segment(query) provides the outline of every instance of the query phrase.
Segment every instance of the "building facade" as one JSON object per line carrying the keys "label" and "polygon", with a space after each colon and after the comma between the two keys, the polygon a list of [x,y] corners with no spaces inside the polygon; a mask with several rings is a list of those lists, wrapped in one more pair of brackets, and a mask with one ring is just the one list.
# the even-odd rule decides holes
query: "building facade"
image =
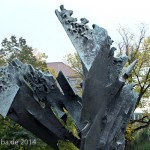
{"label": "building facade", "polygon": [[54,69],[55,73],[58,74],[60,70],[61,71],[62,71],[64,75],[65,75],[72,87],[76,93],[77,93],[81,91],[80,82],[81,84],[81,79],[78,75],[71,67],[66,64],[62,62],[49,62],[48,64],[47,62],[47,67],[53,69]]}

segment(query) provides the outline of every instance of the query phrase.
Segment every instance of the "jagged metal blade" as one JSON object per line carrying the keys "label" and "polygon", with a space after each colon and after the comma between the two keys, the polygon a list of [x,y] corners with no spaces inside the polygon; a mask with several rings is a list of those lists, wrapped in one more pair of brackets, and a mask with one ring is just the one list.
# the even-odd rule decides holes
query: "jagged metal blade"
{"label": "jagged metal blade", "polygon": [[[127,57],[119,58],[114,58],[111,54],[110,56],[111,49],[105,44],[102,45],[103,52],[99,51],[99,52],[95,59],[91,68],[88,73],[87,77],[85,81],[85,87],[83,93],[82,106],[83,106],[81,114],[81,122],[87,122],[87,123],[86,127],[82,130],[82,141],[81,149],[86,150],[92,149],[94,146],[93,150],[99,148],[96,146],[99,142],[101,135],[100,134],[104,125],[103,124],[103,118],[106,111],[111,108],[111,101],[113,105],[113,103],[123,87],[125,83],[125,80],[121,80],[119,79],[120,73],[123,67],[127,60]],[[108,116],[114,113],[114,109],[107,114]],[[102,143],[103,139],[100,142],[100,146],[98,147],[102,147]],[[129,96],[125,96],[128,98],[132,96],[132,94]],[[101,136],[105,139],[105,134]],[[92,136],[93,140],[91,141],[90,142]],[[119,118],[122,117],[120,114]],[[127,109],[130,107],[129,105]],[[106,146],[105,142],[104,145]],[[121,95],[124,96],[124,94]],[[107,136],[106,139],[108,139]],[[133,67],[128,67],[131,68]],[[128,73],[130,72],[129,70]],[[127,93],[130,91],[126,92]]]}
{"label": "jagged metal blade", "polygon": [[[14,59],[14,60],[7,65],[7,66],[0,68],[0,72],[1,76],[0,77],[0,103],[5,103],[3,102],[4,97],[6,100],[6,96],[8,97],[6,101],[5,99],[6,103],[8,101],[11,103],[8,103],[7,107],[1,107],[1,109],[0,110],[5,109],[5,113],[3,112],[1,113],[5,116],[7,112],[10,109],[8,109],[12,102],[18,89],[25,83],[26,84],[33,90],[33,96],[35,100],[39,102],[45,100],[47,100],[47,104],[54,106],[55,105],[57,111],[60,117],[61,117],[65,114],[63,113],[61,105],[57,105],[59,100],[61,99],[61,92],[59,91],[54,79],[52,75],[48,72],[43,72],[39,70],[35,69],[30,65],[26,64],[24,64],[20,61],[18,59]],[[55,93],[51,94],[50,90],[54,91],[55,89]],[[1,105],[2,106],[5,104]]]}
{"label": "jagged metal blade", "polygon": [[131,73],[138,61],[139,60],[136,60],[132,62],[126,69],[126,70],[123,75],[123,78],[126,79],[130,76]]}
{"label": "jagged metal blade", "polygon": [[77,127],[81,130],[82,126],[81,128],[80,121],[81,110],[82,108],[81,99],[74,91],[67,79],[63,73],[63,72],[60,71],[57,78],[56,78],[59,84],[62,89],[64,94],[64,98],[63,101],[62,101],[65,107],[66,108],[73,119]]}
{"label": "jagged metal blade", "polygon": [[13,101],[19,89],[19,87],[16,83],[12,82],[14,81],[13,70],[11,66],[4,66],[6,67],[1,67],[0,70],[0,114],[4,117],[6,116]]}
{"label": "jagged metal blade", "polygon": [[[97,149],[101,148],[102,149],[109,150],[111,145],[113,148],[114,146],[114,145],[118,143],[118,146],[124,145],[124,140],[120,139],[121,136],[124,136],[124,132],[132,114],[132,112],[135,106],[138,95],[133,92],[131,88],[131,85],[127,85],[122,88],[122,89],[112,101],[107,106],[107,108],[105,105],[105,113],[101,113],[101,111],[98,112],[90,128],[84,138],[85,138],[84,146],[81,146],[85,148],[82,148],[88,150],[93,149]],[[91,136],[93,140],[91,142]],[[100,110],[102,107],[103,106],[100,106]],[[109,143],[114,143],[112,144]]]}
{"label": "jagged metal blade", "polygon": [[108,57],[110,52],[110,48],[106,45],[103,45],[102,50],[103,48],[103,52],[99,52],[95,59],[91,68],[89,72],[85,81],[85,87],[86,87],[83,92],[82,100],[83,110],[82,108],[81,120],[84,121],[89,120],[93,120],[97,113],[98,113],[99,109],[100,106],[105,105],[108,103],[108,99],[111,99],[111,97],[115,96],[120,89],[121,89],[125,82],[124,80],[123,82],[119,80],[119,75],[123,67],[127,60],[127,58],[126,57],[120,58]]}
{"label": "jagged metal blade", "polygon": [[[26,86],[22,86],[18,92],[12,104],[9,112],[8,115],[9,118],[22,126],[40,138],[45,142],[57,150],[58,149],[57,145],[57,141],[59,140],[58,136],[57,136],[49,129],[52,127],[47,128],[37,119],[41,117],[44,121],[44,117],[42,117],[44,112],[44,109],[40,107],[40,105],[33,99],[31,91]],[[36,108],[36,113],[38,114],[38,118],[35,117],[34,114],[35,113],[31,114],[33,112],[35,111]],[[28,107],[32,108],[31,109],[31,113],[30,114],[30,111]],[[54,140],[48,140],[52,138]],[[28,105],[30,106],[27,106]],[[49,123],[49,120],[48,121]]]}
{"label": "jagged metal blade", "polygon": [[45,142],[51,146],[56,150],[59,148],[57,146],[58,140],[65,140],[65,138],[66,138],[71,141],[72,140],[76,140],[78,141],[61,123],[50,108],[42,108],[37,101],[35,101],[33,97],[33,93],[30,88],[26,85],[24,84],[20,89],[17,94],[12,104],[9,112],[8,115],[9,118],[15,121],[25,128],[33,133],[40,138]]}
{"label": "jagged metal blade", "polygon": [[6,117],[7,114],[14,99],[19,89],[19,87],[15,84],[13,84],[9,87],[7,87],[7,90],[1,91],[0,94],[0,114],[4,117]]}
{"label": "jagged metal blade", "polygon": [[67,78],[63,73],[62,71],[59,71],[57,78],[56,78],[64,94],[67,95],[74,96],[72,97],[76,96],[76,94],[74,90],[71,86],[71,85],[67,79]]}
{"label": "jagged metal blade", "polygon": [[[106,30],[96,25],[93,25],[93,29],[90,29],[88,25],[87,26],[88,20],[84,18],[81,18],[81,22],[79,23],[78,23],[76,18],[71,17],[71,16],[73,13],[73,11],[64,9],[63,4],[61,7],[60,5],[61,11],[60,13],[57,9],[55,12],[58,18],[65,30],[67,34],[75,48],[81,59],[83,63],[87,69],[88,70],[90,69],[94,60],[101,48],[102,43],[108,38],[108,35]],[[108,42],[110,44],[113,42],[109,39]]]}

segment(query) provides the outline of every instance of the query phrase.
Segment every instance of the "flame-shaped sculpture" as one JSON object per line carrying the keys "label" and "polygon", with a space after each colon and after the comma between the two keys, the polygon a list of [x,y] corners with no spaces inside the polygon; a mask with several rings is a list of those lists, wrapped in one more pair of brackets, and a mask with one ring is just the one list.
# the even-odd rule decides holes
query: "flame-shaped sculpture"
{"label": "flame-shaped sculpture", "polygon": [[[136,103],[137,95],[133,90],[133,84],[127,84],[126,81],[137,62],[137,60],[132,63],[124,72],[122,70],[128,59],[126,56],[114,57],[114,52],[116,48],[111,46],[113,42],[109,36],[106,30],[94,24],[92,29],[87,25],[89,21],[85,18],[81,18],[78,24],[77,19],[72,17],[73,11],[65,9],[63,5],[59,6],[61,11],[56,10],[55,12],[81,59],[84,73],[83,86],[83,93],[81,98],[75,93],[68,81],[62,72],[59,73],[57,79],[57,85],[53,77],[50,73],[43,73],[42,71],[34,69],[31,65],[24,64],[17,60],[12,61],[11,63],[4,67],[0,68],[1,77],[0,80],[0,113],[5,117],[6,115],[36,135],[55,149],[58,149],[57,144],[58,140],[69,140],[82,150],[113,150],[111,149],[123,150],[125,145],[124,133],[130,119]],[[80,139],[74,137],[72,133],[68,131],[58,119],[62,119],[65,123],[66,114],[64,108],[68,111],[75,123],[78,132],[81,137]],[[58,83],[61,90],[57,87]]]}

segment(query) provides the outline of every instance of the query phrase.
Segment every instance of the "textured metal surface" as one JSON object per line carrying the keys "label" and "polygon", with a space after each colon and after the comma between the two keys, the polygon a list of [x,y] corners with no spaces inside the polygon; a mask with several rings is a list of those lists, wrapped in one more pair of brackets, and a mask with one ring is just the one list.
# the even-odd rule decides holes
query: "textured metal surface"
{"label": "textured metal surface", "polygon": [[13,101],[13,100],[15,97],[19,89],[18,85],[14,83],[14,75],[12,73],[11,67],[1,67],[0,70],[0,107],[1,105],[0,110],[0,114],[5,117],[6,116]]}
{"label": "textured metal surface", "polygon": [[[73,142],[78,148],[80,144],[80,140],[73,136],[73,134],[66,129],[63,124],[59,121],[58,117],[63,119],[65,114],[63,108],[65,108],[66,100],[67,97],[63,95],[58,88],[55,80],[52,75],[48,72],[43,72],[40,70],[34,69],[31,65],[25,64],[16,59],[10,63],[6,66],[1,68],[0,89],[0,112],[5,118],[6,114],[10,118],[18,123],[33,133],[55,149],[58,149],[57,144],[59,140],[65,140],[67,139]],[[66,108],[70,108],[71,103],[68,103]],[[74,112],[76,111],[71,111]]]}
{"label": "textured metal surface", "polygon": [[19,89],[20,88],[16,85],[11,85],[8,89],[3,91],[4,92],[0,94],[0,106],[1,106],[0,110],[0,114],[4,117],[6,117],[7,114],[14,99]]}
{"label": "textured metal surface", "polygon": [[80,122],[80,118],[82,106],[81,101],[82,101],[80,97],[74,92],[70,84],[67,79],[63,73],[63,72],[60,71],[58,75],[57,80],[59,84],[62,89],[64,94],[64,98],[63,103],[65,108],[66,108],[73,119],[77,128],[81,130],[82,128],[82,126]]}
{"label": "textured metal surface", "polygon": [[125,143],[124,133],[136,103],[137,98],[137,94],[132,90],[132,85],[127,85],[126,81],[137,62],[137,60],[125,69],[123,68],[126,63],[128,59],[126,56],[114,57],[114,52],[116,48],[111,46],[113,42],[109,36],[106,30],[94,24],[92,30],[87,26],[88,20],[84,18],[80,18],[81,23],[78,23],[76,18],[72,17],[73,11],[67,10],[62,6],[60,6],[60,11],[56,10],[55,12],[58,18],[65,30],[70,39],[77,51],[82,61],[84,73],[83,85],[82,106],[80,121],[80,125],[85,124],[81,130],[81,150],[106,150],[117,149],[121,150],[124,149]]}
{"label": "textured metal surface", "polygon": [[66,129],[61,123],[55,115],[52,110],[52,109],[47,107],[43,108],[39,105],[39,104],[33,97],[33,91],[25,84],[23,85],[22,85],[17,94],[13,102],[9,111],[8,116],[9,118],[15,121],[31,132],[35,134],[36,136],[40,138],[45,142],[57,150],[58,148],[57,146],[58,140],[65,140],[67,139],[73,142],[75,142],[76,146],[79,146],[79,140],[73,136],[73,134]]}
{"label": "textured metal surface", "polygon": [[88,25],[87,25],[89,21],[85,18],[81,18],[79,23],[78,21],[77,23],[77,19],[73,17],[72,18],[73,11],[69,10],[66,10],[61,4],[60,9],[61,9],[60,13],[57,9],[55,12],[59,20],[63,26],[72,43],[76,49],[83,63],[87,69],[88,70],[89,70],[94,60],[98,53],[98,52],[101,48],[101,46],[106,39],[109,44],[112,44],[112,42],[106,30],[94,24],[93,27],[93,29],[90,29]]}
{"label": "textured metal surface", "polygon": [[[91,30],[86,23],[90,22],[85,18],[81,18],[79,24],[76,18],[72,17],[73,11],[67,10],[61,4],[60,8],[60,12],[57,10],[55,11],[57,16],[78,53],[82,61],[84,75],[83,82],[83,91],[82,98],[77,95],[72,88],[64,74],[60,72],[57,78],[57,83],[50,73],[35,69],[30,65],[21,63],[19,60],[15,60],[10,63],[7,66],[0,68],[0,113],[4,116],[8,115],[8,117],[15,121],[36,135],[55,149],[58,149],[57,144],[59,140],[69,140],[82,150],[113,150],[111,149],[123,150],[125,145],[125,138],[124,134],[133,111],[137,100],[137,95],[133,90],[133,85],[126,82],[126,81],[137,62],[137,60],[125,69],[123,68],[126,63],[128,58],[126,56],[114,57],[114,52],[116,48],[111,46],[113,42],[109,36],[106,30],[94,24]],[[80,137],[81,134],[81,139],[78,139],[70,132],[65,127],[60,121],[61,118],[66,123],[66,113],[63,109],[67,110],[74,121]],[[62,89],[61,92],[57,85]]]}

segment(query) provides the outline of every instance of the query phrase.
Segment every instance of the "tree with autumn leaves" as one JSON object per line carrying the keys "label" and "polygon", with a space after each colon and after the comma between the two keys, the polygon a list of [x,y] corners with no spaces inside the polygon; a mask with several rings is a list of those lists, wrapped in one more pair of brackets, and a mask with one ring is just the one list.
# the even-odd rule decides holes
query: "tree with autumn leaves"
{"label": "tree with autumn leaves", "polygon": [[[129,79],[130,84],[131,82],[135,84],[134,86],[134,90],[138,93],[138,97],[136,105],[136,108],[140,107],[141,108],[146,108],[143,110],[145,110],[141,117],[140,118],[135,120],[131,119],[126,132],[126,141],[127,145],[130,145],[131,141],[135,139],[136,137],[135,135],[139,132],[143,131],[143,129],[148,128],[150,128],[150,110],[148,110],[150,106],[150,37],[146,36],[148,32],[148,28],[146,25],[142,24],[138,26],[138,30],[137,35],[129,30],[129,29],[121,27],[118,30],[118,31],[121,37],[121,41],[118,43],[119,55],[125,54],[129,57],[127,64],[127,65],[131,64],[135,59],[139,60],[133,71]],[[147,141],[142,141],[145,142]],[[149,147],[150,149],[150,144]]]}
{"label": "tree with autumn leaves", "polygon": [[[45,70],[47,69],[46,62],[46,60],[47,56],[43,53],[41,53],[29,46],[27,44],[26,40],[23,38],[22,37],[18,39],[14,36],[11,36],[10,39],[5,38],[2,42],[1,44],[0,55],[0,66],[6,65],[6,64],[10,62],[14,59],[16,58],[23,62],[23,63],[27,63],[32,65],[36,68],[41,68],[39,69]],[[1,115],[0,118],[0,138],[4,140],[11,140],[13,139],[18,140],[25,139],[29,141],[29,139],[32,143],[25,145],[13,145],[1,144],[0,146],[0,150],[23,150],[27,149],[34,150],[53,150],[49,146],[36,137],[31,133],[26,130],[22,127],[16,123],[10,120],[8,117],[4,118]]]}
{"label": "tree with autumn leaves", "polygon": [[34,65],[33,66],[33,67],[38,68],[38,67],[42,69],[42,70],[46,69],[46,60],[47,56],[43,53],[41,53],[29,46],[27,44],[25,39],[21,37],[17,40],[15,36],[11,36],[10,39],[5,38],[2,42],[1,44],[2,48],[0,50],[0,64],[1,66],[11,61],[15,58],[18,58],[21,62]]}

